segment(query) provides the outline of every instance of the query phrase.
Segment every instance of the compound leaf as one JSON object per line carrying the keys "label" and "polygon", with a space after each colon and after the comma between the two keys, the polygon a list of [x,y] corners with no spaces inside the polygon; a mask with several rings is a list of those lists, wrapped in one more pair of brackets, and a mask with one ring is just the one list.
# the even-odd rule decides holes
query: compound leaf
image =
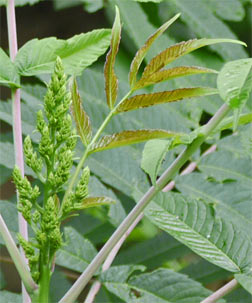
{"label": "compound leaf", "polygon": [[162,35],[165,30],[174,22],[179,18],[180,14],[177,14],[172,18],[165,23],[160,27],[158,29],[155,33],[151,35],[145,43],[144,46],[139,49],[134,58],[131,64],[130,70],[129,77],[130,86],[133,88],[136,81],[137,74],[140,66],[146,54],[153,43],[160,35]]}
{"label": "compound leaf", "polygon": [[158,71],[168,64],[181,57],[195,50],[205,46],[220,43],[235,43],[247,46],[246,45],[245,43],[237,40],[229,39],[209,39],[204,38],[200,39],[194,39],[178,43],[166,49],[152,59],[149,64],[145,67],[142,77],[146,77]]}
{"label": "compound leaf", "polygon": [[117,97],[118,85],[118,80],[115,73],[114,68],[116,56],[118,52],[121,36],[121,29],[120,16],[119,11],[117,5],[116,7],[116,14],[115,19],[112,30],[112,35],[111,40],[110,49],[106,57],[106,60],[104,68],[105,82],[105,87],[107,102],[110,109],[112,109],[113,108]]}
{"label": "compound leaf", "polygon": [[82,106],[82,102],[80,96],[78,92],[77,84],[76,80],[74,80],[71,88],[72,98],[72,103],[71,108],[76,125],[78,133],[84,145],[87,146],[89,143],[91,139],[92,135],[92,131],[91,126],[90,119],[86,112],[84,110]]}
{"label": "compound leaf", "polygon": [[177,101],[187,98],[199,97],[200,96],[213,95],[218,93],[217,89],[206,87],[197,87],[193,88],[184,88],[161,92],[156,93],[148,94],[137,95],[123,101],[117,108],[116,113],[128,111],[151,106],[159,104]]}
{"label": "compound leaf", "polygon": [[110,30],[106,29],[102,29],[100,30],[94,30],[90,32],[76,35],[67,40],[63,40],[53,37],[41,39],[34,39],[26,43],[18,52],[15,61],[18,71],[21,75],[28,76],[36,75],[46,73],[51,73],[53,70],[55,61],[58,55],[62,59],[66,74],[76,75],[80,75],[84,68],[90,65],[98,59],[106,50],[110,42]]}
{"label": "compound leaf", "polygon": [[[211,291],[207,290],[199,283],[190,279],[185,275],[173,271],[165,268],[159,268],[153,272],[136,275],[129,277],[128,272],[132,271],[132,266],[115,266],[101,274],[101,281],[108,290],[126,302],[129,303],[137,302],[142,303],[146,302],[167,303],[175,302],[198,303],[206,297],[210,295]],[[124,274],[125,271],[127,275]]]}
{"label": "compound leaf", "polygon": [[184,136],[184,134],[177,133],[164,130],[160,130],[156,129],[158,130],[137,130],[135,131],[131,130],[125,131],[111,135],[107,135],[103,137],[96,143],[92,146],[91,152],[95,152],[113,148],[115,148],[127,145],[134,144],[138,143],[157,138],[174,138],[179,140],[180,137]]}
{"label": "compound leaf", "polygon": [[197,74],[210,73],[218,73],[218,72],[212,69],[194,66],[178,66],[180,67],[175,67],[170,69],[158,71],[146,77],[142,77],[136,84],[134,87],[134,90],[138,89],[157,83],[176,78],[186,76]]}
{"label": "compound leaf", "polygon": [[19,77],[16,71],[15,66],[8,56],[3,50],[4,49],[0,48],[0,85],[3,85],[11,87],[16,88],[20,87],[19,81]]}
{"label": "compound leaf", "polygon": [[252,245],[247,235],[230,221],[216,216],[214,207],[206,203],[202,200],[193,199],[186,197],[181,194],[169,193],[160,193],[148,207],[145,212],[149,219],[160,228],[171,234],[179,241],[186,245],[199,255],[212,263],[232,272],[250,272],[252,264],[251,256],[252,252]]}

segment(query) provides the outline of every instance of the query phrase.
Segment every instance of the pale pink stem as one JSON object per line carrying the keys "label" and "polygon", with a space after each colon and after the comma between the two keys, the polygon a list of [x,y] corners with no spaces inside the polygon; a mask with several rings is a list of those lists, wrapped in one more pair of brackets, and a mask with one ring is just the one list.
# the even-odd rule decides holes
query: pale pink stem
{"label": "pale pink stem", "polygon": [[[22,134],[21,111],[21,106],[20,89],[13,89],[12,92],[13,107],[12,105],[13,113],[13,131],[15,154],[15,162],[21,171],[21,173],[24,177],[24,168],[23,151]],[[8,33],[9,44],[10,56],[11,60],[14,61],[18,50],[17,43],[16,20],[15,15],[15,0],[7,0],[7,11]],[[18,215],[19,229],[20,234],[28,241],[28,232],[27,223],[20,212]],[[24,303],[30,303],[31,301],[30,297],[26,291],[26,290],[22,282],[22,294]],[[25,256],[23,251],[21,247],[21,254],[24,259],[28,264],[28,261]],[[17,197],[18,200],[18,194]]]}
{"label": "pale pink stem", "polygon": [[225,285],[216,291],[208,297],[202,301],[200,302],[203,303],[214,303],[221,298],[233,290],[238,286],[238,284],[237,280],[233,279]]}
{"label": "pale pink stem", "polygon": [[[112,250],[106,259],[102,267],[102,271],[109,269],[122,245],[131,232],[133,231],[136,226],[141,220],[144,216],[144,215],[145,214],[141,213],[127,231]],[[94,300],[96,295],[100,289],[101,285],[100,281],[95,281],[90,289],[87,297],[86,298],[84,303],[93,303]],[[188,174],[192,172],[196,169],[197,165],[197,163],[196,162],[192,162],[181,172],[181,176]],[[163,192],[167,192],[173,189],[175,185],[175,181],[170,181],[168,185],[164,187]],[[209,149],[204,152],[202,156],[205,156],[215,151],[216,149],[216,145],[212,145]]]}

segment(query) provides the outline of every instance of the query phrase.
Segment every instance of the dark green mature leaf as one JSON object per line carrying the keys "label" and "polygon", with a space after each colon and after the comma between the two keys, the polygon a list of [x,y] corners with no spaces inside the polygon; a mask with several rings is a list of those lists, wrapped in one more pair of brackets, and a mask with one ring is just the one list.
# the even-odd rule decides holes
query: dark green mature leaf
{"label": "dark green mature leaf", "polygon": [[120,16],[119,11],[117,5],[116,8],[116,14],[115,19],[112,30],[112,35],[111,39],[110,50],[107,55],[105,64],[104,68],[105,84],[105,88],[107,100],[107,103],[110,109],[113,109],[114,105],[116,101],[118,88],[118,80],[115,73],[114,68],[116,56],[118,52],[121,36],[121,29]]}
{"label": "dark green mature leaf", "polygon": [[107,289],[128,303],[138,302],[141,303],[170,303],[174,302],[185,303],[198,303],[203,299],[211,294],[210,290],[205,289],[201,284],[190,279],[185,275],[164,268],[160,268],[152,272],[133,276],[128,279],[128,274],[122,279],[124,273],[129,266],[116,266],[118,267],[113,267],[101,274],[101,280]]}
{"label": "dark green mature leaf", "polygon": [[188,254],[190,250],[185,246],[166,233],[162,232],[155,237],[151,239],[131,245],[119,253],[114,262],[115,265],[128,264],[140,264],[144,265],[149,269],[153,269],[159,266],[161,266],[166,262],[177,258],[182,257],[186,254]]}
{"label": "dark green mature leaf", "polygon": [[141,168],[148,174],[149,174],[152,182],[152,184],[156,184],[156,180],[158,172],[161,166],[161,164],[171,144],[171,141],[165,140],[161,140],[155,139],[157,140],[151,140],[146,143],[144,148],[143,153],[141,164]]}
{"label": "dark green mature leaf", "polygon": [[236,273],[235,278],[239,283],[240,284],[241,284],[243,288],[247,290],[251,295],[252,293],[252,277],[251,275],[241,274],[237,274]]}
{"label": "dark green mature leaf", "polygon": [[103,6],[103,0],[80,0],[81,3],[84,3],[84,8],[87,12],[92,13],[93,13],[102,8]]}
{"label": "dark green mature leaf", "polygon": [[72,1],[66,0],[54,0],[53,3],[54,8],[55,10],[59,10],[80,5],[83,3],[83,0],[70,0]]}
{"label": "dark green mature leaf", "polygon": [[10,178],[12,174],[12,170],[0,164],[0,185],[4,184],[9,178],[10,180]]}
{"label": "dark green mature leaf", "polygon": [[252,161],[248,158],[237,158],[233,153],[226,151],[217,151],[203,157],[200,161],[198,167],[205,175],[213,177],[216,181],[223,181],[229,179],[237,180],[241,182],[243,186],[248,188],[252,188]]}
{"label": "dark green mature leaf", "polygon": [[252,296],[246,291],[242,288],[239,288],[233,291],[229,294],[225,296],[225,299],[227,303],[235,303],[239,302],[246,303],[251,303]]}
{"label": "dark green mature leaf", "polygon": [[230,220],[231,217],[234,225],[241,229],[252,239],[252,235],[251,232],[252,228],[251,213],[251,189],[245,187],[239,182],[218,183],[214,182],[210,182],[206,180],[204,175],[200,173],[191,173],[190,175],[178,176],[176,178],[176,188],[180,191],[185,195],[191,196],[195,198],[201,198],[214,204],[216,211],[218,215],[226,220]]}
{"label": "dark green mature leaf", "polygon": [[[15,241],[16,241],[16,234],[18,231],[18,222],[17,217],[18,219],[18,214],[17,209],[15,204],[8,201],[2,200],[0,200],[0,212],[5,222]],[[2,238],[0,234],[0,244],[5,244],[4,240]]]}
{"label": "dark green mature leaf", "polygon": [[23,302],[22,297],[22,295],[20,294],[10,292],[6,290],[1,290],[0,293],[0,302],[3,303],[15,303],[13,302],[17,303],[21,303]]}
{"label": "dark green mature leaf", "polygon": [[80,96],[78,92],[77,84],[76,80],[74,80],[71,88],[72,98],[72,103],[71,107],[73,115],[76,125],[78,133],[84,145],[87,146],[90,142],[92,135],[92,131],[90,119],[86,112],[84,110],[82,106],[82,102]]}
{"label": "dark green mature leaf", "polygon": [[62,246],[60,250],[57,251],[56,256],[56,264],[60,265],[67,268],[74,270],[78,272],[83,272],[85,269],[95,256],[97,252],[95,248],[92,243],[81,235],[74,229],[71,227],[66,227],[64,230],[66,245]]}
{"label": "dark green mature leaf", "polygon": [[14,147],[12,143],[8,142],[0,142],[0,164],[5,166],[6,167],[10,169],[13,169],[14,165]]}
{"label": "dark green mature leaf", "polygon": [[150,85],[169,80],[175,78],[187,76],[196,74],[211,73],[218,73],[217,71],[210,69],[201,67],[191,66],[178,66],[180,67],[175,67],[170,69],[158,71],[152,74],[145,77],[143,77],[138,81],[134,87],[134,90],[142,88]]}
{"label": "dark green mature leaf", "polygon": [[129,131],[125,131],[111,135],[108,135],[103,137],[96,143],[92,146],[91,152],[95,152],[119,147],[132,144],[140,143],[149,140],[159,138],[171,138],[175,139],[175,141],[179,142],[181,137],[185,136],[185,134],[177,133],[164,130],[139,130],[133,131],[127,130]]}
{"label": "dark green mature leaf", "polygon": [[195,50],[205,46],[220,43],[235,43],[243,45],[247,45],[243,42],[231,39],[209,39],[203,38],[201,39],[195,39],[183,42],[181,42],[170,47],[163,51],[151,60],[144,70],[142,77],[146,78],[147,77],[158,71],[168,64],[181,57]]}
{"label": "dark green mature leaf", "polygon": [[50,302],[54,303],[59,302],[60,298],[61,299],[71,286],[71,282],[69,281],[64,273],[57,269],[57,266],[51,278],[50,289]]}
{"label": "dark green mature leaf", "polygon": [[112,199],[108,197],[88,197],[82,201],[82,209],[93,207],[95,207],[103,205],[109,205],[114,203],[116,202]]}
{"label": "dark green mature leaf", "polygon": [[163,1],[164,0],[133,0],[131,1],[142,2],[150,2],[159,3]]}
{"label": "dark green mature leaf", "polygon": [[20,87],[19,78],[14,64],[13,63],[4,51],[0,47],[0,85],[3,85],[11,87],[16,88]]}
{"label": "dark green mature leaf", "polygon": [[117,108],[116,113],[128,111],[146,107],[160,104],[165,103],[178,101],[183,99],[197,97],[217,94],[219,92],[216,89],[207,87],[197,87],[193,88],[184,88],[161,92],[151,94],[147,94],[137,95],[123,101]]}
{"label": "dark green mature leaf", "polygon": [[248,99],[250,93],[252,89],[252,58],[246,59],[237,60],[230,62],[224,65],[218,76],[217,81],[218,88],[220,92],[220,95],[225,102],[233,109],[242,108],[245,104]]}
{"label": "dark green mature leaf", "polygon": [[155,33],[151,35],[145,43],[144,46],[139,49],[134,58],[131,64],[129,76],[129,80],[131,88],[135,88],[135,84],[138,71],[141,64],[146,54],[153,43],[159,36],[163,34],[163,33],[171,24],[177,20],[180,15],[179,13],[162,25]]}
{"label": "dark green mature leaf", "polygon": [[93,176],[90,179],[88,187],[89,187],[89,193],[92,197],[96,195],[110,197],[111,200],[116,202],[114,204],[110,204],[109,206],[108,217],[111,224],[116,227],[120,224],[125,217],[126,215],[125,211],[121,203],[117,197],[112,190],[108,188],[97,178]]}
{"label": "dark green mature leaf", "polygon": [[136,163],[132,152],[133,151],[126,147],[120,151],[114,150],[105,151],[102,153],[94,153],[87,161],[88,165],[93,173],[101,178],[103,182],[112,186],[120,190],[127,195],[130,196],[137,184],[143,180],[146,181],[146,177],[143,171],[139,167]]}
{"label": "dark green mature leaf", "polygon": [[204,259],[201,259],[197,261],[199,262],[192,261],[187,267],[183,268],[180,272],[187,275],[194,280],[199,282],[205,285],[215,282],[222,280],[221,281],[230,277],[231,273],[213,264],[208,262]]}
{"label": "dark green mature leaf", "polygon": [[[166,0],[167,3],[170,4],[170,9],[181,12],[181,18],[188,27],[194,32],[196,36],[200,37],[217,38],[215,37],[236,39],[237,37],[225,23],[215,16],[207,4],[202,1],[186,0]],[[238,58],[242,58],[247,57],[246,52],[239,45],[235,45],[231,47],[229,45],[221,44],[210,46],[225,60],[234,60]]]}
{"label": "dark green mature leaf", "polygon": [[[173,236],[179,241],[186,245],[198,254],[210,262],[232,272],[250,272],[252,267],[252,262],[251,258],[252,250],[252,245],[246,233],[239,229],[239,226],[234,225],[229,221],[216,216],[214,207],[200,200],[193,199],[186,197],[181,194],[167,193],[161,193],[154,199],[155,203],[151,203],[145,210],[145,214],[153,223]],[[215,201],[208,201],[213,203]]]}
{"label": "dark green mature leaf", "polygon": [[[57,55],[62,59],[66,74],[76,75],[80,75],[84,68],[90,65],[98,59],[106,50],[110,42],[110,30],[106,29],[102,29],[100,30],[94,30],[90,32],[77,35],[67,40],[63,40],[52,37],[39,40],[40,39],[34,39],[28,42],[19,50],[15,60],[15,63],[20,74],[25,76],[29,76],[52,72]],[[39,51],[39,56],[37,55]]]}
{"label": "dark green mature leaf", "polygon": [[233,21],[240,21],[244,18],[245,14],[245,11],[240,1],[238,0],[228,0],[228,2],[224,1],[212,0],[203,0],[211,9],[214,13],[222,19],[224,20]]}

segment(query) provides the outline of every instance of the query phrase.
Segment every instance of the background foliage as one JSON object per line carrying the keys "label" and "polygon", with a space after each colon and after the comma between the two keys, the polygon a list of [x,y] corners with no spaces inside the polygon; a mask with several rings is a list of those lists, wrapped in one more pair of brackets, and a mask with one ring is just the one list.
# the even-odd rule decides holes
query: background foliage
{"label": "background foliage", "polygon": [[[232,262],[221,268],[201,258],[186,246],[176,239],[180,240],[179,235],[173,234],[174,238],[164,232],[168,220],[156,222],[151,209],[131,235],[116,258],[113,267],[99,277],[103,286],[97,297],[95,302],[136,302],[135,294],[141,291],[141,298],[137,302],[189,302],[186,298],[190,297],[192,303],[198,302],[211,293],[208,288],[215,290],[232,277]],[[106,19],[107,28],[111,28],[115,3],[119,8],[123,25],[122,42],[116,61],[115,71],[119,77],[119,98],[128,91],[128,72],[130,63],[136,51],[157,28],[176,13],[181,12],[181,17],[150,49],[145,62],[175,42],[195,38],[228,38],[244,40],[251,47],[250,35],[252,4],[250,0],[225,0],[221,1],[209,0],[158,0],[154,1],[112,0],[107,1],[97,0],[54,0],[53,4],[55,11],[69,10],[74,6],[91,14],[101,9]],[[83,271],[101,246],[130,210],[139,196],[138,191],[150,184],[146,174],[140,167],[144,143],[132,146],[96,153],[89,158],[87,163],[91,170],[90,194],[110,196],[118,202],[110,207],[104,206],[98,209],[84,211],[78,216],[66,222],[64,230],[65,244],[57,255],[55,280],[60,287],[53,290],[51,296],[55,302],[62,296],[79,273]],[[188,176],[176,176],[176,194],[171,194],[174,200],[178,199],[177,205],[184,205],[180,193],[192,199],[202,198],[206,203],[206,212],[211,213],[211,207],[208,203],[214,204],[214,210],[226,223],[232,218],[232,224],[225,225],[228,235],[236,225],[251,238],[252,223],[251,200],[252,176],[252,144],[251,125],[239,126],[235,132],[227,130],[212,136],[192,158],[197,164],[197,170]],[[106,129],[104,134],[110,134],[128,129],[153,128],[166,129],[170,131],[188,133],[206,122],[216,111],[222,103],[220,96],[212,96],[135,111],[114,117]],[[94,64],[81,72],[86,65],[76,65],[75,73],[79,75],[78,84],[84,107],[92,122],[93,132],[95,132],[108,113],[105,94],[103,70],[104,56]],[[45,68],[45,75],[27,78],[22,83],[22,99],[23,135],[32,134],[32,140],[38,143],[38,135],[34,133],[36,113],[41,107],[46,90],[43,81],[47,81],[52,59]],[[196,65],[220,70],[226,61],[248,57],[248,51],[239,45],[219,44],[198,51],[181,58],[170,65]],[[177,78],[153,87],[144,88],[142,92],[152,92],[183,87],[200,86],[216,87],[216,76],[211,74],[181,78]],[[5,132],[1,134],[0,148],[1,184],[7,186],[14,164],[14,152],[11,132]],[[8,201],[0,200],[0,210],[14,236],[17,231],[17,214],[14,195]],[[8,291],[12,289],[5,279],[5,274],[0,271],[1,302],[18,302],[20,296]],[[225,298],[226,302],[251,302],[251,286],[247,286],[247,291],[241,287]],[[0,117],[5,128],[12,123],[10,100],[4,100],[0,105]],[[181,146],[163,154],[162,166],[152,175],[152,180],[161,173],[181,150]],[[233,258],[234,252],[227,250],[220,263],[213,260],[208,260],[219,265]],[[157,213],[162,208],[169,208],[161,195],[155,205]],[[23,76],[36,76],[36,71],[30,72],[28,66],[20,66]],[[203,152],[214,143],[218,146],[216,151],[203,157]],[[26,57],[26,50],[40,48],[34,39],[22,52]],[[16,0],[18,6],[35,4],[40,1]],[[83,35],[71,41],[77,48],[87,36]],[[243,113],[249,113],[252,108],[252,96],[243,109]],[[181,289],[181,282],[191,290],[190,294],[176,291]],[[59,54],[62,46],[59,39],[47,38],[59,44]],[[79,143],[77,157],[83,153],[83,147]],[[188,217],[181,225],[198,219]],[[12,68],[5,67],[8,72],[7,78],[11,78]],[[11,85],[19,85],[18,79],[12,78]],[[34,177],[27,167],[26,174]],[[202,231],[204,240],[209,235]],[[175,214],[180,216],[181,208]],[[195,199],[194,207],[198,207]]]}

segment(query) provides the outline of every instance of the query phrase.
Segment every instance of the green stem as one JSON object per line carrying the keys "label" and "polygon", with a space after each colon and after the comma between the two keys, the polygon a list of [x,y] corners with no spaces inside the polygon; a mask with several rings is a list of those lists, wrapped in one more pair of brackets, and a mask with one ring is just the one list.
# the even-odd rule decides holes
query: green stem
{"label": "green stem", "polygon": [[41,303],[49,303],[49,298],[50,282],[51,272],[49,267],[48,264],[43,264],[40,268],[40,273],[39,290],[38,302]]}
{"label": "green stem", "polygon": [[225,103],[216,113],[212,118],[205,126],[201,133],[191,144],[187,146],[170,166],[162,175],[157,182],[157,186],[155,187],[152,186],[144,195],[124,220],[106,243],[99,252],[86,269],[61,300],[59,303],[67,303],[74,302],[97,270],[101,265],[104,261],[110,252],[135,220],[138,216],[145,208],[149,204],[152,199],[172,178],[204,141],[209,134],[222,120],[229,111],[229,108]]}
{"label": "green stem", "polygon": [[121,103],[131,95],[132,91],[129,91],[121,100],[116,106],[113,110],[111,110],[97,131],[95,135],[91,141],[88,145],[75,171],[66,191],[63,200],[61,204],[60,213],[61,217],[62,213],[63,206],[72,190],[75,183],[78,177],[83,166],[85,161],[89,155],[92,146],[97,140],[111,119],[115,114],[116,110]]}

